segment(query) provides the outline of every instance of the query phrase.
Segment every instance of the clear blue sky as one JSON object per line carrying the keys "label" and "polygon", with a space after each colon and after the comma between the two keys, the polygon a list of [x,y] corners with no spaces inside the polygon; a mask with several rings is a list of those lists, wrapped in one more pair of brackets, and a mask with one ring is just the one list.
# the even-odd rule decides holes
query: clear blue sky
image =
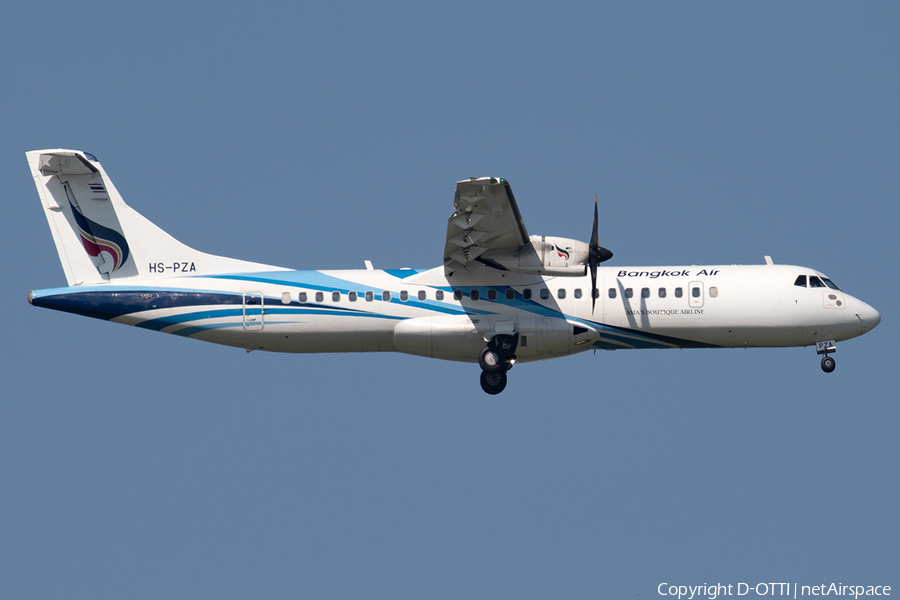
{"label": "clear blue sky", "polygon": [[[0,592],[3,598],[655,598],[658,584],[789,582],[900,586],[900,498],[896,326],[900,160],[900,6],[896,2],[414,3],[87,3],[11,3],[0,21],[0,162],[6,211],[0,306],[6,315],[0,365]],[[616,253],[610,265],[762,263],[764,258],[816,268],[881,311],[884,321],[872,334],[838,345],[836,373],[823,375],[814,350],[618,351],[518,366],[505,393],[492,399],[480,391],[477,367],[397,355],[290,356],[236,350],[30,307],[27,290],[66,284],[23,154],[42,147],[76,147],[96,154],[129,204],[184,242],[209,252],[297,268],[428,267],[439,265],[456,180],[471,176],[502,176],[511,182],[530,233],[588,239],[594,192],[601,198],[601,243]]]}

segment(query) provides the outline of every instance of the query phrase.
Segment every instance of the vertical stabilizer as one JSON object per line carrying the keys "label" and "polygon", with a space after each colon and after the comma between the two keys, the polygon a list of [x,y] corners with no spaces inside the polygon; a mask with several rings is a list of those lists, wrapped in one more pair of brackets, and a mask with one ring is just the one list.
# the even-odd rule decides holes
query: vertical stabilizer
{"label": "vertical stabilizer", "polygon": [[125,204],[122,198],[95,157],[85,152],[59,149],[26,152],[30,167],[69,285],[95,284],[124,279],[154,279],[178,276],[272,270],[282,270],[277,267],[202,253],[179,242]]}

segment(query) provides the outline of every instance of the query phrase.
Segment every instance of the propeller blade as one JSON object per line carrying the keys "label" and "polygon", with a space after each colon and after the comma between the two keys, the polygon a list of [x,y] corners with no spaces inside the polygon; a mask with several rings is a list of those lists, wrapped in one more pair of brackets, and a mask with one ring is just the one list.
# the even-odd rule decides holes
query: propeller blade
{"label": "propeller blade", "polygon": [[595,205],[592,234],[589,245],[589,261],[588,265],[590,269],[592,284],[591,288],[592,302],[592,315],[595,309],[596,300],[599,295],[599,291],[596,286],[598,264],[610,259],[613,255],[611,251],[599,245],[598,224],[598,201],[596,193],[595,195]]}

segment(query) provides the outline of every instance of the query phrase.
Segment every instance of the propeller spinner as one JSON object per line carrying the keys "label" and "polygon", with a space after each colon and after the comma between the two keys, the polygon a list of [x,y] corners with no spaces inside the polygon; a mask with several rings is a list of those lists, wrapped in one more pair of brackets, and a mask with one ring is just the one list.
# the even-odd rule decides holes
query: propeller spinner
{"label": "propeller spinner", "polygon": [[613,255],[611,251],[599,245],[598,228],[598,203],[597,196],[595,193],[595,205],[592,234],[589,244],[589,267],[591,275],[592,313],[593,314],[599,293],[597,286],[597,265],[600,263],[610,259]]}

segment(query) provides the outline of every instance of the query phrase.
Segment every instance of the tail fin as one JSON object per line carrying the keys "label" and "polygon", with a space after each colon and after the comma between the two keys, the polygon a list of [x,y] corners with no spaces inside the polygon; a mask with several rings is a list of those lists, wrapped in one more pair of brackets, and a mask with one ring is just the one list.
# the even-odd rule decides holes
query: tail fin
{"label": "tail fin", "polygon": [[206,254],[193,249],[176,240],[125,204],[122,198],[95,157],[85,152],[59,149],[26,152],[27,158],[69,285],[95,284],[110,281],[133,279],[152,279],[178,276],[244,272],[282,269],[277,267]]}

